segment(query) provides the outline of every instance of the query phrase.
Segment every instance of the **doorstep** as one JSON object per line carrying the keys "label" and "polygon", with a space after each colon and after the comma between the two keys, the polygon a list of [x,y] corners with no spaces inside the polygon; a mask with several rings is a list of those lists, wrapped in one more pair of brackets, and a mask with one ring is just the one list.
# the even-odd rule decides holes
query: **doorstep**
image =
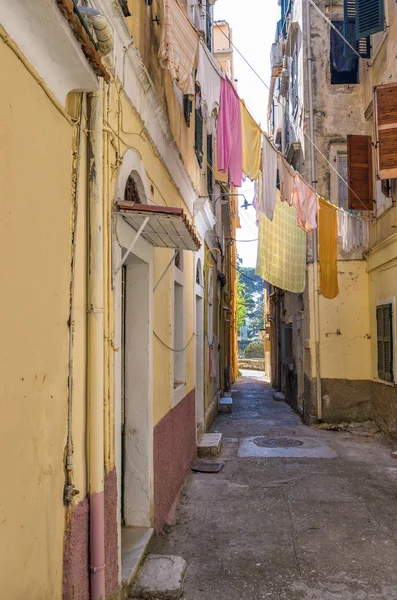
{"label": "doorstep", "polygon": [[147,548],[152,537],[154,531],[152,528],[132,527],[122,527],[121,532],[121,551],[122,573],[122,588],[130,586],[136,575],[143,559],[146,553]]}
{"label": "doorstep", "polygon": [[199,457],[203,457],[218,456],[221,448],[222,438],[222,433],[205,433],[201,438],[197,445],[197,452]]}
{"label": "doorstep", "polygon": [[219,404],[219,412],[224,413],[232,413],[232,411],[233,401],[231,397],[224,396],[224,397],[220,399]]}

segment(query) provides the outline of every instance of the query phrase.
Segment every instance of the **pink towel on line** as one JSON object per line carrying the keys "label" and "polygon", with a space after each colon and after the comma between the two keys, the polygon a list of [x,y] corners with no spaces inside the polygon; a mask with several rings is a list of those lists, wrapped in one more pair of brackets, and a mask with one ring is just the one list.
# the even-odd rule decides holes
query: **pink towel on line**
{"label": "pink towel on line", "polygon": [[236,91],[230,80],[226,78],[221,80],[221,90],[217,132],[217,167],[220,172],[229,173],[229,180],[230,184],[240,188],[242,180],[242,141],[241,124],[240,101]]}

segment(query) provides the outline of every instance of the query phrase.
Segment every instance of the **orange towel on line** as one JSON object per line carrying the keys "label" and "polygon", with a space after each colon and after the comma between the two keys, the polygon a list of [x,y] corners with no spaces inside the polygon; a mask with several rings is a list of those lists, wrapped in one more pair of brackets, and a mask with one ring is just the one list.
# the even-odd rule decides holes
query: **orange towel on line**
{"label": "orange towel on line", "polygon": [[320,291],[323,296],[328,299],[333,299],[339,294],[337,268],[337,208],[327,202],[323,199],[319,197],[319,202],[320,206],[318,218],[319,252],[320,278]]}

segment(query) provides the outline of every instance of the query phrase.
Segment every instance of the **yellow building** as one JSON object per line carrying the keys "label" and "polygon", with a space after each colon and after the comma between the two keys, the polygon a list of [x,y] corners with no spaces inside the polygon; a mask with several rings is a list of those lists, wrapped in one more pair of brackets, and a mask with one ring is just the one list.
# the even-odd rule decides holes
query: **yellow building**
{"label": "yellow building", "polygon": [[[0,54],[9,81],[2,95],[0,188],[2,193],[3,357],[2,363],[3,407],[2,444],[10,458],[1,467],[0,518],[3,539],[0,547],[2,592],[6,598],[85,600],[111,596],[131,578],[153,532],[172,520],[179,493],[196,454],[197,436],[211,424],[227,367],[230,382],[235,375],[231,331],[234,326],[234,221],[237,210],[233,202],[224,207],[219,223],[228,230],[227,247],[213,251],[216,206],[212,164],[213,141],[194,97],[183,95],[157,57],[164,25],[163,3],[155,0],[150,7],[136,0],[110,3],[100,0],[76,8],[70,0],[39,0],[31,8],[7,0],[1,16]],[[212,48],[212,19],[198,7],[187,15],[199,29],[208,55]],[[227,276],[226,291],[222,286],[221,273]],[[210,374],[210,351],[215,362]]]}
{"label": "yellow building", "polygon": [[[273,383],[287,393],[287,398],[303,415],[306,420],[344,421],[374,418],[385,431],[396,434],[395,387],[395,328],[394,307],[396,295],[394,269],[397,253],[394,229],[396,216],[394,202],[397,158],[387,143],[394,135],[397,72],[392,58],[397,25],[395,4],[389,0],[375,1],[365,29],[357,14],[348,14],[353,26],[344,24],[343,1],[330,6],[324,1],[317,2],[317,11],[304,0],[296,0],[288,5],[282,2],[282,13],[272,54],[272,95],[269,100],[270,132],[286,159],[330,202],[346,211],[351,222],[356,219],[361,233],[339,234],[337,263],[339,292],[336,298],[329,300],[320,295],[318,283],[318,265],[315,254],[316,236],[309,237],[306,291],[302,296],[278,290],[271,297],[273,307],[271,317]],[[304,67],[309,47],[313,61],[313,77]],[[345,47],[342,35],[351,35],[351,47]]]}

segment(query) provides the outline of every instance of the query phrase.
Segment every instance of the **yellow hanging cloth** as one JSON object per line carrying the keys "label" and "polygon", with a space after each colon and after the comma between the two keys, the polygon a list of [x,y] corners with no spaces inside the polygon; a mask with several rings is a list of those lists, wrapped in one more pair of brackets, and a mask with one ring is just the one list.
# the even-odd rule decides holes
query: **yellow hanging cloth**
{"label": "yellow hanging cloth", "polygon": [[241,99],[241,107],[242,143],[242,171],[252,180],[258,179],[261,159],[261,148],[262,132],[258,125],[253,118],[246,107],[244,101]]}
{"label": "yellow hanging cloth", "polygon": [[320,291],[324,298],[331,299],[335,298],[339,294],[337,268],[337,208],[324,200],[323,198],[319,198],[320,207],[319,211],[318,220],[319,248],[320,282]]}

